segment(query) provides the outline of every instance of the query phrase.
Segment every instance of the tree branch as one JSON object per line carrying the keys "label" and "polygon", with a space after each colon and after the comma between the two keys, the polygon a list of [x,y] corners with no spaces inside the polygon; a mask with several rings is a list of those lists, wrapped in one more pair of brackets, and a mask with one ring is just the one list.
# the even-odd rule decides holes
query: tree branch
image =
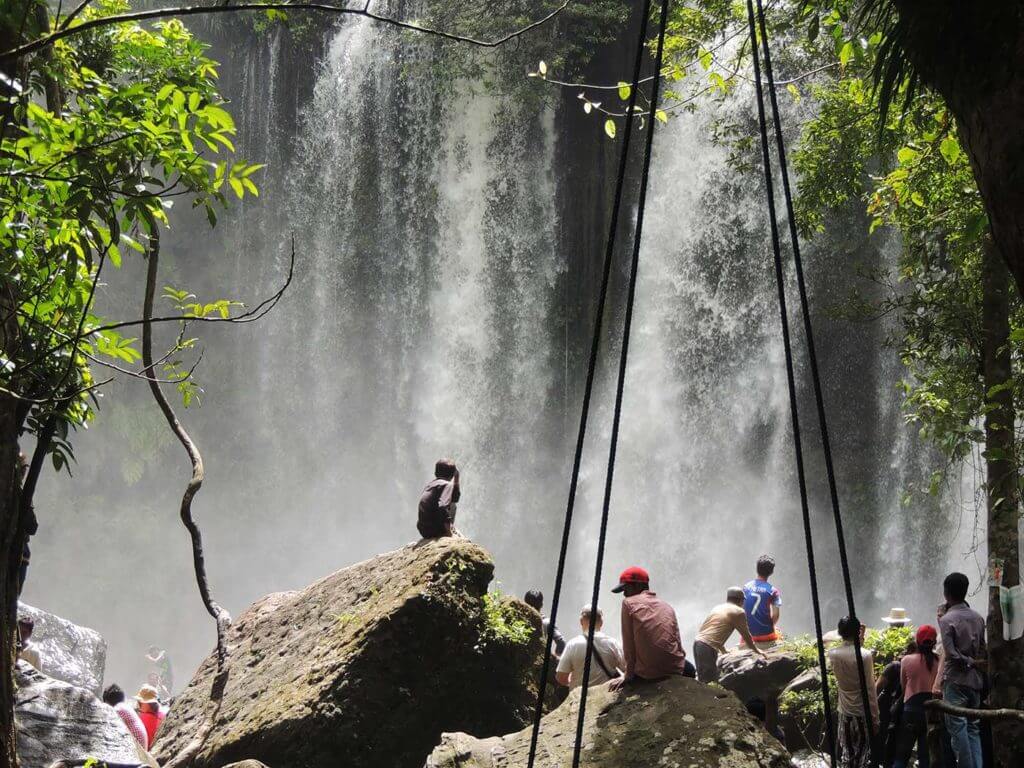
{"label": "tree branch", "polygon": [[[90,19],[73,27],[66,25],[48,34],[4,52],[0,52],[0,57],[18,59],[53,45],[56,41],[93,29],[129,22],[137,22],[151,19],[239,12],[277,10],[286,11],[303,10],[364,17],[380,23],[434,36],[447,40],[485,48],[495,48],[544,25],[561,13],[572,0],[565,0],[560,6],[542,18],[515,31],[494,40],[481,40],[419,25],[413,22],[396,19],[371,12],[368,5],[362,8],[346,8],[318,2],[288,2],[242,3],[234,5],[206,6],[188,6],[152,9]],[[90,0],[85,0],[80,9],[87,5]]]}
{"label": "tree branch", "polygon": [[148,251],[148,262],[143,313],[142,355],[145,375],[151,378],[149,383],[153,396],[164,415],[170,428],[186,450],[192,466],[192,475],[183,494],[180,509],[180,517],[191,537],[195,575],[204,606],[216,623],[218,669],[223,671],[227,656],[226,633],[231,621],[229,613],[212,599],[206,571],[201,532],[192,517],[191,506],[192,500],[201,487],[205,476],[203,461],[200,451],[177,417],[157,382],[152,380],[154,363],[152,350],[153,344],[152,315],[159,261],[160,240],[156,223],[150,221],[151,232]]}
{"label": "tree branch", "polygon": [[1011,720],[1015,719],[1024,722],[1024,710],[1003,708],[999,709],[974,709],[953,705],[941,699],[934,699],[925,703],[926,707],[940,711],[947,714],[981,720]]}

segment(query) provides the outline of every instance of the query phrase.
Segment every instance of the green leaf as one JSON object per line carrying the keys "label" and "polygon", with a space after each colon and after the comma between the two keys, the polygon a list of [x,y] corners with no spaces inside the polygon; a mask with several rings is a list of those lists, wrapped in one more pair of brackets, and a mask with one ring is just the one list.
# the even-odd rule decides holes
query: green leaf
{"label": "green leaf", "polygon": [[898,162],[902,165],[906,165],[914,162],[919,156],[919,152],[909,147],[903,147],[898,151],[897,156]]}
{"label": "green leaf", "polygon": [[666,111],[661,109],[657,109],[655,113],[655,118],[659,121],[663,123],[668,123],[668,115]]}
{"label": "green leaf", "polygon": [[839,56],[841,66],[845,68],[853,57],[854,53],[854,46],[851,41],[847,41],[842,47],[840,51]]}
{"label": "green leaf", "polygon": [[605,132],[609,138],[615,139],[616,135],[616,125],[613,119],[608,118],[605,122],[604,127]]}
{"label": "green leaf", "polygon": [[954,165],[961,156],[961,149],[958,141],[952,136],[946,136],[940,144],[940,152],[949,165]]}
{"label": "green leaf", "polygon": [[626,101],[630,100],[631,91],[631,87],[628,83],[620,81],[618,84],[618,94],[621,100]]}

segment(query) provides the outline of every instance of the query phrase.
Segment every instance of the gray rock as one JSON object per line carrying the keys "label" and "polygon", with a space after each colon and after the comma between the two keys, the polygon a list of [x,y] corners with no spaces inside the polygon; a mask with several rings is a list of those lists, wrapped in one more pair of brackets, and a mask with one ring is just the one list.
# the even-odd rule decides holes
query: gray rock
{"label": "gray rock", "polygon": [[[673,677],[659,683],[628,687],[620,692],[611,692],[607,685],[595,686],[588,693],[581,759],[583,768],[788,768],[791,759],[781,744],[741,707],[736,698],[718,687],[705,685],[687,678]],[[530,727],[505,737],[478,739],[464,733],[443,734],[441,743],[427,759],[425,768],[526,768],[532,731]],[[577,688],[561,706],[543,718],[535,768],[566,768],[572,761],[580,694]]]}
{"label": "gray rock", "polygon": [[829,768],[830,764],[828,758],[819,753],[808,750],[802,750],[793,754],[791,762],[792,768]]}
{"label": "gray rock", "polygon": [[744,703],[755,697],[767,701],[778,697],[786,687],[792,681],[803,671],[796,655],[781,648],[772,648],[765,651],[768,657],[767,663],[750,651],[733,651],[719,656],[720,683],[723,687],[734,692]]}
{"label": "gray rock", "polygon": [[138,764],[138,753],[135,741],[113,710],[98,699],[89,691],[43,675],[25,662],[19,660],[16,671],[15,719],[21,764],[29,768],[42,768],[59,759],[83,759],[91,757],[117,763]]}
{"label": "gray rock", "polygon": [[465,539],[443,539],[406,547],[338,571],[300,591],[268,595],[237,617],[227,636],[229,651],[226,678],[218,680],[215,657],[209,657],[174,703],[159,732],[154,753],[161,763],[180,753],[207,720],[211,691],[222,692],[214,726],[188,768],[218,768],[240,760],[257,759],[277,768],[324,768],[343,764],[347,768],[419,768],[444,731],[464,731],[486,736],[521,729],[532,717],[542,653],[539,613],[517,599],[485,597],[495,567],[488,553]]}
{"label": "gray rock", "polygon": [[18,609],[19,615],[29,615],[35,623],[32,640],[40,654],[43,673],[50,677],[88,690],[99,696],[103,684],[107,646],[101,635],[94,630],[77,625],[60,617],[24,603],[19,603]]}
{"label": "gray rock", "polygon": [[223,767],[224,768],[268,768],[265,764],[256,760],[243,760],[245,761],[230,764]]}
{"label": "gray rock", "polygon": [[820,671],[816,668],[803,671],[786,686],[783,693],[796,693],[808,691],[820,691],[821,687],[821,678]]}

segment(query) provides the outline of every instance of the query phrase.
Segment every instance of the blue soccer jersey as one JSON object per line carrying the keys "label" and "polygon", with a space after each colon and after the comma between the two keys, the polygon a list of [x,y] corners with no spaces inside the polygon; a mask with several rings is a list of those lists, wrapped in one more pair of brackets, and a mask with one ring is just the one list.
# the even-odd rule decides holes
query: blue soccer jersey
{"label": "blue soccer jersey", "polygon": [[749,582],[744,586],[745,602],[744,606],[751,635],[755,638],[770,636],[776,631],[771,616],[771,606],[781,606],[781,597],[779,591],[768,582],[760,579],[756,579]]}

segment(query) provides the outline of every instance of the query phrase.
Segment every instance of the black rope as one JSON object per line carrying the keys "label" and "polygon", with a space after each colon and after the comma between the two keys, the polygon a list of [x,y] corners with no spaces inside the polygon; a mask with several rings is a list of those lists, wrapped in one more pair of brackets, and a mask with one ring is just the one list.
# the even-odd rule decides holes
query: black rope
{"label": "black rope", "polygon": [[[775,87],[770,50],[762,0],[756,0],[758,23],[764,56],[765,73],[772,111],[773,123],[798,289],[819,426],[849,616],[856,621],[856,614],[852,584],[821,384],[793,204],[780,114]],[[794,436],[798,454],[800,442],[792,368],[792,354],[789,339],[777,222],[775,208],[762,83],[752,0],[747,0],[748,16],[754,64],[754,78],[758,101],[759,119],[776,270],[783,321],[791,404],[794,414]],[[825,700],[826,720],[832,720],[824,663],[824,651],[821,636],[820,610],[816,590],[816,575],[811,548],[810,527],[806,501],[806,491],[801,478],[801,489],[816,626]],[[865,670],[860,662],[862,651],[859,633],[855,634],[854,643],[863,710],[873,765],[878,764],[874,738],[874,725]],[[834,742],[829,722],[830,755],[835,766]],[[798,458],[798,474],[803,474],[802,459]]]}
{"label": "black rope", "polygon": [[[576,497],[587,428],[611,271],[632,138],[634,119],[627,116],[620,154],[619,163],[603,266],[602,278],[595,317],[581,412],[558,562],[549,616],[549,623],[532,729],[528,763],[528,768],[534,767],[547,685],[552,657],[552,650]],[[645,51],[645,43],[652,0],[645,0],[638,39],[627,115],[633,115],[637,104],[640,78]]]}
{"label": "black rope", "polygon": [[[597,614],[615,465],[631,330],[639,265],[639,259],[652,152],[661,79],[659,75],[661,71],[670,0],[661,0],[659,29],[650,102],[650,110],[639,192],[630,272],[620,355],[606,478],[591,600],[591,614],[577,721],[572,768],[579,768],[581,755],[587,696],[594,649],[594,636],[597,623]],[[631,110],[626,120],[632,121]]]}

